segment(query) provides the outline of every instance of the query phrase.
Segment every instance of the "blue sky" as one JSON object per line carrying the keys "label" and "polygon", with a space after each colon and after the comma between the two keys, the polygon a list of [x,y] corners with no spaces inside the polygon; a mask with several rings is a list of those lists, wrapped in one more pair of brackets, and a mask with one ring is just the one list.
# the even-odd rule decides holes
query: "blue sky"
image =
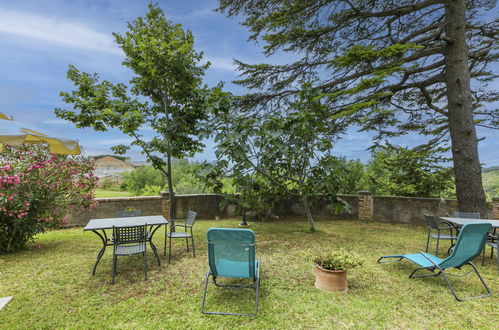
{"label": "blue sky", "polygon": [[[125,32],[127,22],[145,14],[149,1],[137,0],[48,0],[42,1],[32,0],[0,1],[0,112],[14,116],[15,120],[36,126],[54,135],[78,139],[88,155],[111,153],[109,148],[113,145],[130,142],[129,138],[118,131],[96,132],[91,129],[75,129],[73,124],[57,118],[52,111],[57,107],[68,107],[61,100],[60,91],[70,91],[72,87],[65,75],[68,65],[73,64],[82,71],[99,73],[101,78],[116,82],[127,82],[131,75],[121,64],[122,52],[113,42],[112,32]],[[171,20],[191,30],[195,37],[197,49],[204,51],[206,59],[212,63],[206,74],[206,83],[212,85],[225,80],[227,89],[238,95],[244,91],[229,82],[237,78],[233,62],[234,58],[251,63],[269,62],[274,63],[286,63],[290,55],[282,54],[269,59],[261,55],[260,45],[247,41],[248,33],[238,22],[213,11],[217,6],[217,1],[207,0],[182,0],[159,1],[160,6]],[[358,158],[365,161],[369,158],[369,152],[364,150],[371,144],[371,135],[357,132],[353,127],[335,147],[336,154],[352,159]],[[499,165],[498,131],[479,129],[478,136],[487,138],[479,144],[481,162],[488,166]],[[423,140],[417,136],[411,135],[397,139],[396,143],[402,145],[415,145]],[[197,160],[212,160],[214,156],[209,142],[205,151],[195,156]],[[132,150],[129,155],[135,160],[145,159],[138,150]]]}

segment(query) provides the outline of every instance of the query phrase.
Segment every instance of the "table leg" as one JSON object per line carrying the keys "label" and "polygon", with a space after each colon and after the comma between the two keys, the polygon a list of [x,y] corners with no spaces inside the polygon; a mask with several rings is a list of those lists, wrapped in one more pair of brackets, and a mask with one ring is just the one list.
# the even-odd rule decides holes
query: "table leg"
{"label": "table leg", "polygon": [[153,231],[153,227],[155,226],[151,226],[151,234],[149,240],[150,245],[157,259],[159,267],[160,265],[161,267],[160,257],[159,257],[157,249],[153,242],[153,236],[154,234],[161,225],[157,225],[154,229]]}
{"label": "table leg", "polygon": [[102,230],[103,234],[103,235],[96,230],[91,230],[101,238],[103,245],[103,246],[99,252],[95,263],[93,268],[92,275],[95,275],[96,269],[96,268],[106,249],[107,243],[107,236],[104,230]]}

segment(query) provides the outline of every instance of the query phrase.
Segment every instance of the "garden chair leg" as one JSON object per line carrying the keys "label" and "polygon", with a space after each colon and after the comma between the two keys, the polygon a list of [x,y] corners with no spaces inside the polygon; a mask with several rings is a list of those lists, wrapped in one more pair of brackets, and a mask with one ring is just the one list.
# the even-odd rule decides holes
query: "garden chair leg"
{"label": "garden chair leg", "polygon": [[169,237],[169,250],[168,261],[170,264],[171,260],[171,237]]}
{"label": "garden chair leg", "polygon": [[147,256],[146,252],[143,253],[144,269],[144,280],[147,281],[147,273],[148,269],[147,260]]}
{"label": "garden chair leg", "polygon": [[481,265],[484,266],[485,256],[485,244],[482,251],[482,260]]}
{"label": "garden chair leg", "polygon": [[115,255],[113,255],[112,273],[112,283],[114,286],[115,282],[116,266],[117,260],[117,256]]}
{"label": "garden chair leg", "polygon": [[166,252],[167,238],[167,229],[165,225],[165,229],[164,242],[164,256],[166,256]]}
{"label": "garden chair leg", "polygon": [[194,239],[192,234],[191,236],[191,242],[193,253],[193,257],[195,257],[195,252]]}
{"label": "garden chair leg", "polygon": [[188,253],[189,251],[189,247],[188,238],[186,238],[186,249]]}
{"label": "garden chair leg", "polygon": [[484,288],[487,292],[487,294],[483,295],[469,297],[463,298],[459,298],[458,296],[447,277],[445,271],[442,271],[441,273],[448,287],[454,296],[456,300],[461,301],[478,298],[487,297],[491,295],[491,293],[485,282],[474,265],[473,263],[469,262],[468,263],[473,269],[477,275],[481,282]]}
{"label": "garden chair leg", "polygon": [[429,248],[430,234],[430,229],[427,236],[426,251],[427,253]]}
{"label": "garden chair leg", "polygon": [[202,299],[202,304],[201,309],[202,313],[205,313],[204,308],[205,302],[205,298],[207,293],[207,289],[210,273],[210,272],[208,269],[206,276],[204,288],[204,291]]}

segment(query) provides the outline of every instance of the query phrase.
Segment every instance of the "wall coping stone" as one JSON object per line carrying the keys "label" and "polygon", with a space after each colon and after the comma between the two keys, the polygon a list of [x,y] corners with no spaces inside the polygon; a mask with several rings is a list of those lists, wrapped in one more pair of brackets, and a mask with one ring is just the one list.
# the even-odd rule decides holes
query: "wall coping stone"
{"label": "wall coping stone", "polygon": [[446,202],[448,201],[451,202],[457,202],[457,199],[447,199],[439,198],[421,197],[417,197],[397,196],[383,196],[373,195],[373,198],[382,199],[396,199],[415,200],[442,200]]}
{"label": "wall coping stone", "polygon": [[150,200],[159,200],[163,198],[160,196],[134,196],[132,197],[113,197],[101,198],[97,198],[95,199],[99,202],[120,202],[125,201]]}

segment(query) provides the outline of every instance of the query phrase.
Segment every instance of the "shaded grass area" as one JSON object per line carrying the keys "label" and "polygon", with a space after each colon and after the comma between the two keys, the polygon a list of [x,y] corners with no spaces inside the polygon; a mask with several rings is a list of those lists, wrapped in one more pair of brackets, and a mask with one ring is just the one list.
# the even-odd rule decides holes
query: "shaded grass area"
{"label": "shaded grass area", "polygon": [[[173,240],[173,259],[170,265],[161,253],[163,265],[159,268],[151,251],[147,254],[150,267],[149,281],[143,281],[142,260],[140,256],[124,257],[119,260],[116,284],[111,286],[111,250],[107,250],[98,267],[96,276],[91,276],[91,270],[101,243],[96,235],[77,228],[49,232],[36,238],[42,246],[14,254],[0,256],[0,296],[15,296],[11,303],[0,312],[1,328],[15,329],[36,328],[237,328],[329,328],[333,327],[444,328],[470,327],[493,328],[496,324],[499,286],[496,260],[487,259],[485,266],[479,269],[493,293],[492,297],[458,303],[452,296],[441,278],[407,279],[413,267],[409,262],[376,264],[377,257],[388,254],[415,252],[425,247],[426,229],[403,225],[349,221],[318,221],[319,233],[309,233],[305,222],[296,221],[268,223],[252,223],[251,227],[257,235],[257,255],[261,257],[262,273],[259,314],[255,317],[204,315],[199,312],[207,263],[205,236],[209,227],[237,227],[239,220],[198,221],[195,226],[196,258],[186,252],[184,240]],[[320,250],[327,247],[353,250],[365,257],[366,263],[362,268],[349,271],[349,290],[347,294],[322,292],[315,288],[313,266],[307,258],[307,250]],[[251,290],[234,291],[210,286],[207,308],[218,311],[251,312],[254,296]],[[471,274],[463,278],[450,278],[461,295],[481,293],[479,280]],[[157,232],[155,243],[162,252],[162,229]]]}

